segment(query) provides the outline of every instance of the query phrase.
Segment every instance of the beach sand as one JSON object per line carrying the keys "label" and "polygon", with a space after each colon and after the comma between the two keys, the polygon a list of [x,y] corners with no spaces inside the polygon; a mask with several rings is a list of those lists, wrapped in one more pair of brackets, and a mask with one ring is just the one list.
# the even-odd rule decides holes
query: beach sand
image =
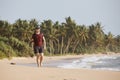
{"label": "beach sand", "polygon": [[[0,80],[120,80],[120,72],[115,71],[99,70],[82,69],[65,69],[53,67],[45,66],[39,68],[37,66],[36,68],[35,57],[33,58],[14,58],[11,60],[6,59],[0,60]],[[79,55],[77,56],[59,56],[49,57],[45,57],[44,60],[43,65],[49,63],[53,62],[57,62],[58,61],[59,63],[59,60],[67,59],[71,59],[84,57],[84,54],[83,56]],[[16,63],[13,65],[9,64],[11,63]]]}

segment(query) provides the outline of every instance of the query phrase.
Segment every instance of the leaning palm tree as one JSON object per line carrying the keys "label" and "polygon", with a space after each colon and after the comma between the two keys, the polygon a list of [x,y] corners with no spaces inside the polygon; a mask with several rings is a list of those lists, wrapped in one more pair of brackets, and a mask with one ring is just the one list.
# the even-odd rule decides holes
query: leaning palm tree
{"label": "leaning palm tree", "polygon": [[69,51],[72,40],[74,39],[75,33],[76,24],[74,20],[71,19],[71,17],[67,17],[69,18],[66,18],[66,23],[64,23],[66,30],[66,37],[65,41],[66,45],[64,47],[64,52],[62,53],[68,53]]}
{"label": "leaning palm tree", "polygon": [[74,35],[74,39],[72,41],[72,46],[71,44],[72,49],[72,53],[75,53],[75,49],[76,51],[78,44],[79,46],[80,40],[80,34],[79,36],[80,30],[80,26],[78,25],[73,29]]}

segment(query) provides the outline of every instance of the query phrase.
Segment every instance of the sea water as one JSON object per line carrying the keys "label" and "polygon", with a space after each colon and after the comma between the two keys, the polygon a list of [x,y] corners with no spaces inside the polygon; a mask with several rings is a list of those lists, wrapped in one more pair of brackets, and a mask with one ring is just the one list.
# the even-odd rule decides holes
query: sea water
{"label": "sea water", "polygon": [[73,60],[72,62],[68,63],[66,63],[58,65],[58,67],[62,68],[73,69],[78,69],[83,68],[90,69],[105,70],[120,71],[120,55],[118,56],[119,55],[115,56],[117,55],[113,56],[109,56],[108,55],[104,56],[98,56],[86,57],[81,59]]}

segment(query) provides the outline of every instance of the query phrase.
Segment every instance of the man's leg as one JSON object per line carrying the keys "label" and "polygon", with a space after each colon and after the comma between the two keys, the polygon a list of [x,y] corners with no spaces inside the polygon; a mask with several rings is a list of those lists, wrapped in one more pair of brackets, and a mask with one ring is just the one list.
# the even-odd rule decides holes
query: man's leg
{"label": "man's leg", "polygon": [[42,53],[40,53],[40,66],[42,66],[42,63],[44,54]]}
{"label": "man's leg", "polygon": [[40,55],[38,52],[36,55],[36,60],[38,68],[40,65],[39,61]]}

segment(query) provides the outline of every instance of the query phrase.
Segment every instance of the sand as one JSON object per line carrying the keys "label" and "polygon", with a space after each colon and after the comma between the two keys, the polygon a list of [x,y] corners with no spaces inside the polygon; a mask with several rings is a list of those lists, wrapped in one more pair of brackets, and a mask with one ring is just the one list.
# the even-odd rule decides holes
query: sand
{"label": "sand", "polygon": [[[39,67],[41,68],[36,67],[35,61],[35,57],[33,58],[14,58],[11,60],[6,59],[0,60],[0,80],[120,80],[120,72],[114,71],[108,71],[98,70],[82,69],[65,69],[53,67]],[[44,62],[42,63],[48,63],[52,61],[55,61],[63,59],[80,58],[85,56],[83,56],[57,56],[53,57],[46,57],[44,58]],[[35,66],[25,65],[23,64],[31,64]],[[15,65],[11,65],[10,63],[15,63]]]}

